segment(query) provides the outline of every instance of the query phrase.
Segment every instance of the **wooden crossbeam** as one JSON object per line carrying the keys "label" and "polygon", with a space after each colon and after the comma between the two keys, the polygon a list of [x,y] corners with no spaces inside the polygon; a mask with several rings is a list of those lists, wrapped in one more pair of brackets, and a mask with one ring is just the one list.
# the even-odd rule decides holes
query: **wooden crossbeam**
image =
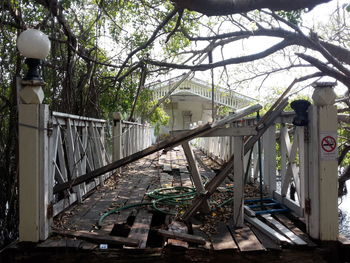
{"label": "wooden crossbeam", "polygon": [[[201,177],[192,149],[189,143],[190,142],[184,142],[182,145],[185,154],[190,168],[191,176],[193,180],[196,190],[197,194],[199,195],[204,194],[205,190]],[[202,211],[206,213],[210,212],[210,206],[208,201],[204,202],[203,201]]]}
{"label": "wooden crossbeam", "polygon": [[207,124],[199,127],[195,129],[189,131],[185,133],[180,136],[175,136],[165,140],[155,145],[153,145],[141,151],[140,151],[104,166],[97,169],[67,182],[55,186],[53,192],[56,193],[74,186],[86,181],[94,178],[116,169],[130,163],[149,155],[165,148],[173,147],[182,143],[188,140],[190,140],[214,129],[219,128],[237,119],[239,119],[256,111],[261,109],[261,105],[257,104],[246,108],[231,115],[224,119],[212,124]]}

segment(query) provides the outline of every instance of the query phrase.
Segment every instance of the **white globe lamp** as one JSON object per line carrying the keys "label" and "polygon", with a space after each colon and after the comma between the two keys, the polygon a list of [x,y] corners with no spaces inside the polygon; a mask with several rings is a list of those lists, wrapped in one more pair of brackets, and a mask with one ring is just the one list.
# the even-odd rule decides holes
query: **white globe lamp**
{"label": "white globe lamp", "polygon": [[42,32],[38,30],[34,29],[27,29],[20,34],[17,40],[17,46],[21,54],[27,58],[25,62],[28,66],[28,71],[24,79],[25,80],[34,80],[43,81],[39,73],[38,68],[40,64],[40,60],[45,59],[49,53],[51,45],[48,36]]}

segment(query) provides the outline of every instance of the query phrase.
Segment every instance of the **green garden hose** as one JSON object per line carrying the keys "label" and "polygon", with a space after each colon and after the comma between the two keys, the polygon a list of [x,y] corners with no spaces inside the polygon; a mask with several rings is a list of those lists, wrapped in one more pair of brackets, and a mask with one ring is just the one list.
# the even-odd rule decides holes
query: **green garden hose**
{"label": "green garden hose", "polygon": [[128,205],[118,208],[114,209],[103,214],[99,219],[98,223],[98,227],[101,227],[104,219],[108,216],[114,213],[117,213],[124,210],[136,207],[145,206],[152,206],[155,210],[166,214],[170,214],[174,215],[175,213],[161,209],[157,205],[161,204],[162,205],[167,205],[171,206],[182,205],[186,203],[187,201],[192,199],[196,196],[196,192],[195,188],[189,187],[183,187],[177,186],[179,187],[162,188],[154,190],[145,194],[153,201],[151,202],[139,203]]}

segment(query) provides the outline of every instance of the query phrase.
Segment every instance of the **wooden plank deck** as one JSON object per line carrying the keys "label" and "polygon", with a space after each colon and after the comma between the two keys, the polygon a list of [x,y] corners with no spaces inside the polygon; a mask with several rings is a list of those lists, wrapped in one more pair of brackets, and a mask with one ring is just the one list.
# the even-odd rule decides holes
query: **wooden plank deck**
{"label": "wooden plank deck", "polygon": [[[261,251],[261,252],[279,249],[287,242],[289,248],[293,244],[290,239],[302,242],[299,238],[310,245],[307,235],[298,228],[286,216],[277,214],[268,218],[275,226],[275,235],[284,237],[282,243],[272,239],[263,230],[251,225],[252,223],[256,224],[259,218],[246,216],[247,220],[243,228],[234,228],[231,223],[216,222],[216,233],[205,233],[201,219],[193,219],[185,225],[178,221],[178,217],[164,215],[160,217],[159,212],[154,212],[150,206],[135,207],[106,217],[100,230],[96,228],[97,222],[103,213],[127,205],[133,205],[143,202],[150,202],[145,193],[158,188],[167,188],[175,186],[193,187],[190,173],[187,169],[188,165],[182,147],[178,147],[174,150],[169,149],[166,153],[157,153],[137,161],[129,168],[122,171],[122,176],[111,186],[102,186],[80,204],[66,211],[63,215],[59,216],[61,220],[56,220],[55,232],[64,231],[60,234],[66,240],[70,240],[67,236],[73,237],[84,240],[79,244],[96,249],[96,244],[106,243],[111,246],[131,251],[138,249],[152,249],[157,248],[162,249],[163,244],[173,247],[180,247],[185,250],[191,251],[196,250],[214,251],[228,250],[234,253],[247,253]],[[216,174],[203,163],[199,163],[200,173],[212,177]],[[51,239],[44,242],[47,246],[56,245],[60,243]]]}

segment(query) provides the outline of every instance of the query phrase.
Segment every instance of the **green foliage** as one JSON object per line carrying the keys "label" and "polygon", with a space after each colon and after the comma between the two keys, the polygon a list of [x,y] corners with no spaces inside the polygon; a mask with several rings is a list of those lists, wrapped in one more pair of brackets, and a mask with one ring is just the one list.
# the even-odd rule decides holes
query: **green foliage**
{"label": "green foliage", "polygon": [[149,89],[145,89],[140,93],[140,98],[137,104],[137,112],[138,114],[141,118],[143,120],[147,119],[155,128],[155,135],[159,135],[160,126],[162,126],[167,125],[170,118],[164,110],[160,107],[156,108],[156,110],[150,115],[149,115],[152,109],[157,103],[157,101],[152,101],[152,93]]}
{"label": "green foliage", "polygon": [[279,16],[285,19],[291,23],[295,25],[299,25],[301,23],[302,19],[301,15],[303,11],[301,10],[297,10],[295,11],[280,11],[276,12]]}
{"label": "green foliage", "polygon": [[225,116],[231,111],[230,107],[223,105],[219,105],[217,109],[217,114],[220,116]]}

